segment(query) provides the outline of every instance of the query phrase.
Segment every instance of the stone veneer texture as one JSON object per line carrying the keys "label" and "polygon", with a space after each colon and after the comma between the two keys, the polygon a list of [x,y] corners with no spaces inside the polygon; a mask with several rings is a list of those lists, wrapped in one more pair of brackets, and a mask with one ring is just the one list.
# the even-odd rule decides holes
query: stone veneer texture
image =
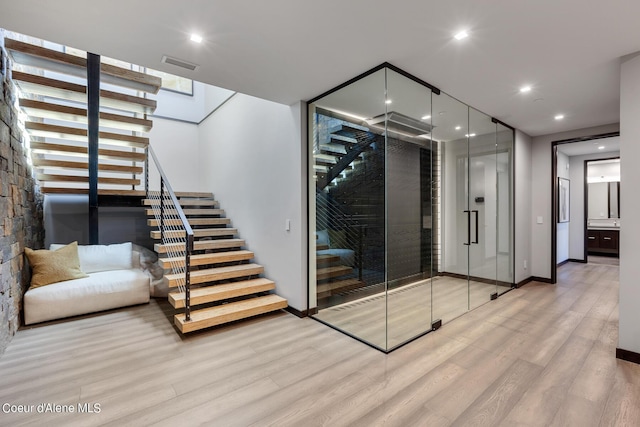
{"label": "stone veneer texture", "polygon": [[23,295],[28,287],[30,278],[29,269],[24,257],[24,247],[42,248],[44,238],[43,217],[43,197],[33,176],[31,166],[28,162],[28,152],[24,144],[23,134],[18,124],[17,112],[14,107],[15,93],[8,78],[9,68],[7,55],[3,48],[3,37],[0,29],[0,215],[0,353],[1,355],[20,325],[20,318]]}

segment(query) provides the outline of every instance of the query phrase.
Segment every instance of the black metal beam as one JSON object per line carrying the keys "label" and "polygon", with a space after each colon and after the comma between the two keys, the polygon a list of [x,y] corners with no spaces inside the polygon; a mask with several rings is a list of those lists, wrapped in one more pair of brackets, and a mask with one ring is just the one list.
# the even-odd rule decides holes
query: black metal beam
{"label": "black metal beam", "polygon": [[100,56],[95,54],[87,53],[87,89],[88,121],[88,152],[89,196],[89,238],[90,244],[99,244],[98,185],[99,116],[100,80]]}

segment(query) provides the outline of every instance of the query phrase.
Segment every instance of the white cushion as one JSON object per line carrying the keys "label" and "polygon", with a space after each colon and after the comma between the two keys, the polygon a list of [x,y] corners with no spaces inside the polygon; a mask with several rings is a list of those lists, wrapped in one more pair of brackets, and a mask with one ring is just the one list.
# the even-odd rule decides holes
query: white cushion
{"label": "white cushion", "polygon": [[120,307],[149,302],[150,278],[140,270],[130,269],[128,270],[109,271],[92,273],[89,277],[61,282],[29,290],[24,294],[24,302],[25,324],[30,324]]}
{"label": "white cushion", "polygon": [[[132,242],[108,245],[86,245],[78,246],[78,254],[80,262],[80,268],[85,274],[104,271],[130,269],[133,267],[132,262]],[[64,246],[59,244],[50,244],[50,250],[54,250]]]}
{"label": "white cushion", "polygon": [[328,230],[324,229],[326,230],[320,230],[316,232],[316,244],[319,245],[328,245],[330,244]]}

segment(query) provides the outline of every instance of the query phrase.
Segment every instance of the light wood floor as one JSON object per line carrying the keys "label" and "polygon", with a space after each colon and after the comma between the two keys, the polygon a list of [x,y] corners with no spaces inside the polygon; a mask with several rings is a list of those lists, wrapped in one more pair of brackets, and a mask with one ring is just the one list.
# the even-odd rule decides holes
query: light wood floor
{"label": "light wood floor", "polygon": [[63,404],[100,403],[99,414],[0,414],[0,425],[90,426],[95,425],[128,426],[158,425],[177,426],[203,425],[225,426],[339,426],[348,425],[441,426],[450,425],[473,426],[637,426],[640,421],[640,366],[614,359],[618,325],[618,267],[568,263],[560,269],[558,286],[533,282],[446,324],[440,329],[386,355],[308,318],[302,320],[283,312],[181,338],[174,330],[164,302],[151,304],[80,319],[19,331],[0,360],[0,403],[24,404],[53,403]]}
{"label": "light wood floor", "polygon": [[491,294],[497,292],[503,293],[506,288],[498,289],[496,285],[445,276],[440,276],[410,284],[391,290],[386,295],[384,292],[320,310],[315,317],[335,327],[384,350],[390,349],[430,330],[432,321],[439,319],[447,323],[468,311],[490,301]]}

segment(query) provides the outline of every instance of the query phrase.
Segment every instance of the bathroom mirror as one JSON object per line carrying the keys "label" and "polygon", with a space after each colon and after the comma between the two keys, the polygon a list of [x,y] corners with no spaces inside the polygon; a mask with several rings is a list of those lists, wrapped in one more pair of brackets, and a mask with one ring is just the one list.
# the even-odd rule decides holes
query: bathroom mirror
{"label": "bathroom mirror", "polygon": [[596,219],[619,218],[619,209],[620,205],[619,201],[620,181],[614,182],[597,182],[588,184],[588,219]]}

